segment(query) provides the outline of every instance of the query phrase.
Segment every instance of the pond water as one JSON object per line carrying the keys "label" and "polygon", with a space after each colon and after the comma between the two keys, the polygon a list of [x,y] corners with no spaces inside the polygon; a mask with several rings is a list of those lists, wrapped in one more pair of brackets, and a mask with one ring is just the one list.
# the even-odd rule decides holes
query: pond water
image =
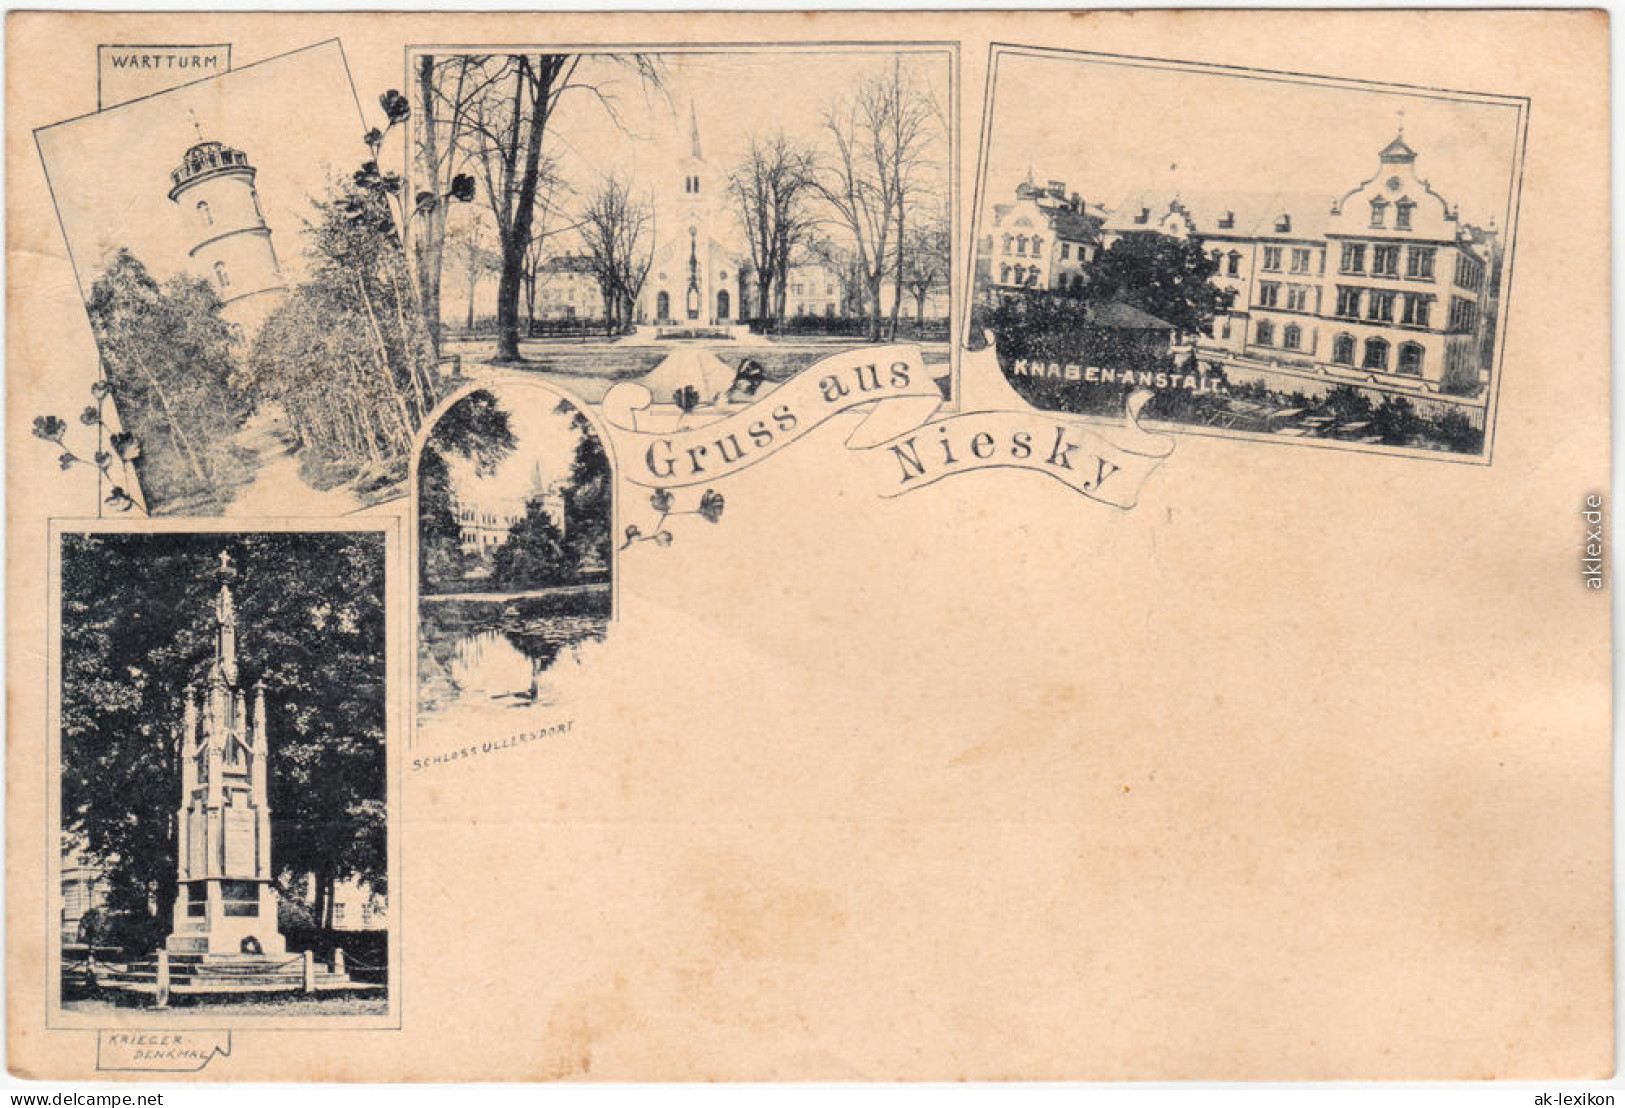
{"label": "pond water", "polygon": [[453,605],[426,603],[422,606],[419,635],[419,712],[426,715],[453,707],[527,707],[552,703],[553,691],[545,676],[562,655],[570,654],[582,643],[603,638],[608,626],[608,611],[527,611],[511,602],[472,603],[460,601]]}

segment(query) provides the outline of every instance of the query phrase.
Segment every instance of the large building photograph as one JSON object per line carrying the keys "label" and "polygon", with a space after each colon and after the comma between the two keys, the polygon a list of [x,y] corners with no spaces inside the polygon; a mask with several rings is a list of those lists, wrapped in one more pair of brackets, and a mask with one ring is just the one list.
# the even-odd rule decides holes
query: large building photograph
{"label": "large building photograph", "polygon": [[[1119,417],[1130,391],[1151,390],[1142,418],[1191,428],[1484,457],[1492,420],[1523,120],[1522,101],[1013,47],[998,54],[980,183],[970,334],[993,333],[1004,373],[1024,398],[1049,409]],[[1059,90],[1078,100],[1109,98],[1121,107],[1062,133],[1054,129],[1041,106]],[[1224,113],[1192,112],[1189,105],[1223,101]]]}

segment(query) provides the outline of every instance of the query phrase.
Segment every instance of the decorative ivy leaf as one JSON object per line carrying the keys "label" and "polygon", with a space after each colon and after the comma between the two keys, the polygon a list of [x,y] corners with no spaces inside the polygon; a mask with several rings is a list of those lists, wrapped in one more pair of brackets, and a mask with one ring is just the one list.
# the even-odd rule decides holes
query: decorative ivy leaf
{"label": "decorative ivy leaf", "polygon": [[721,519],[725,506],[725,500],[722,494],[713,489],[707,489],[702,496],[698,506],[699,514],[709,522],[715,524]]}
{"label": "decorative ivy leaf", "polygon": [[664,514],[670,511],[674,502],[674,497],[668,490],[658,489],[650,496],[650,502],[653,509],[658,513]]}
{"label": "decorative ivy leaf", "polygon": [[59,441],[67,429],[66,423],[58,417],[51,415],[36,417],[32,425],[32,431],[35,436],[47,441]]}
{"label": "decorative ivy leaf", "polygon": [[65,453],[59,456],[58,460],[60,467],[63,471],[69,470],[78,459],[71,453]]}
{"label": "decorative ivy leaf", "polygon": [[87,406],[80,414],[80,420],[83,425],[88,426],[95,426],[101,421],[97,407],[93,406]]}
{"label": "decorative ivy leaf", "polygon": [[102,399],[110,395],[112,391],[112,387],[109,381],[103,380],[99,380],[91,384],[90,389],[92,396],[98,399]]}
{"label": "decorative ivy leaf", "polygon": [[410,117],[411,110],[409,100],[397,90],[391,89],[381,95],[379,99],[380,105],[391,125],[403,123]]}
{"label": "decorative ivy leaf", "polygon": [[653,541],[658,545],[662,547],[668,547],[672,544],[673,538],[672,533],[667,530],[662,530],[653,537]]}

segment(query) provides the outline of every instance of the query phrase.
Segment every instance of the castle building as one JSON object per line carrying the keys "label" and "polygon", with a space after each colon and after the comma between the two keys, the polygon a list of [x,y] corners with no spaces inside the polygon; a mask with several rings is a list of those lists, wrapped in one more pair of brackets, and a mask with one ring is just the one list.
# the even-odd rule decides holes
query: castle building
{"label": "castle building", "polygon": [[547,483],[543,480],[539,464],[534,464],[525,492],[520,495],[459,499],[455,509],[461,548],[464,554],[475,555],[488,554],[507,540],[512,529],[526,517],[531,502],[539,499],[547,516],[562,535],[566,533],[565,494],[562,482]]}
{"label": "castle building", "polygon": [[251,702],[240,686],[236,655],[237,626],[230,580],[233,574],[227,554],[221,553],[221,585],[216,598],[214,656],[201,690],[187,688],[180,740],[181,795],[177,818],[178,882],[172,930],[165,947],[172,953],[216,955],[283,954],[284,943],[278,927],[272,865],[268,778],[269,745],[263,684],[255,686]]}
{"label": "castle building", "polygon": [[1101,244],[1102,211],[1091,211],[1077,191],[1069,195],[1064,181],[1050,181],[1043,185],[1034,184],[1030,174],[1027,181],[1017,186],[1015,202],[994,205],[991,230],[983,235],[978,250],[978,288],[991,292],[1029,288],[1071,292],[1082,287],[1084,267],[1095,258]]}
{"label": "castle building", "polygon": [[1130,235],[1151,233],[1201,240],[1218,268],[1213,283],[1234,293],[1230,309],[1219,313],[1200,343],[1244,366],[1248,362],[1298,368],[1354,382],[1421,385],[1426,391],[1479,392],[1486,303],[1494,297],[1485,282],[1495,250],[1495,232],[1461,224],[1458,211],[1417,174],[1418,154],[1399,135],[1380,151],[1375,172],[1341,196],[1277,194],[1264,198],[1182,191],[1172,195],[1141,191],[1126,198],[1105,221],[1102,242],[1106,248]]}
{"label": "castle building", "polygon": [[255,186],[256,170],[244,152],[217,141],[205,141],[201,140],[184,153],[180,165],[171,171],[169,198],[179,207],[183,229],[192,245],[189,253],[194,271],[210,282],[225,306],[224,314],[251,342],[266,319],[285,298],[287,290]]}

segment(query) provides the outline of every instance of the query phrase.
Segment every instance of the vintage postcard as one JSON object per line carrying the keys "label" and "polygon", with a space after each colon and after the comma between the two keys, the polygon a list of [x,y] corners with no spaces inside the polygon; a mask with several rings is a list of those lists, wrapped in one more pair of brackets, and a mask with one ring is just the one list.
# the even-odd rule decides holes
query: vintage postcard
{"label": "vintage postcard", "polygon": [[8,457],[7,1044],[10,1073],[26,1081],[1581,1081],[1614,1072],[1607,16],[1587,11],[1184,11],[873,13],[12,13],[7,22]]}

